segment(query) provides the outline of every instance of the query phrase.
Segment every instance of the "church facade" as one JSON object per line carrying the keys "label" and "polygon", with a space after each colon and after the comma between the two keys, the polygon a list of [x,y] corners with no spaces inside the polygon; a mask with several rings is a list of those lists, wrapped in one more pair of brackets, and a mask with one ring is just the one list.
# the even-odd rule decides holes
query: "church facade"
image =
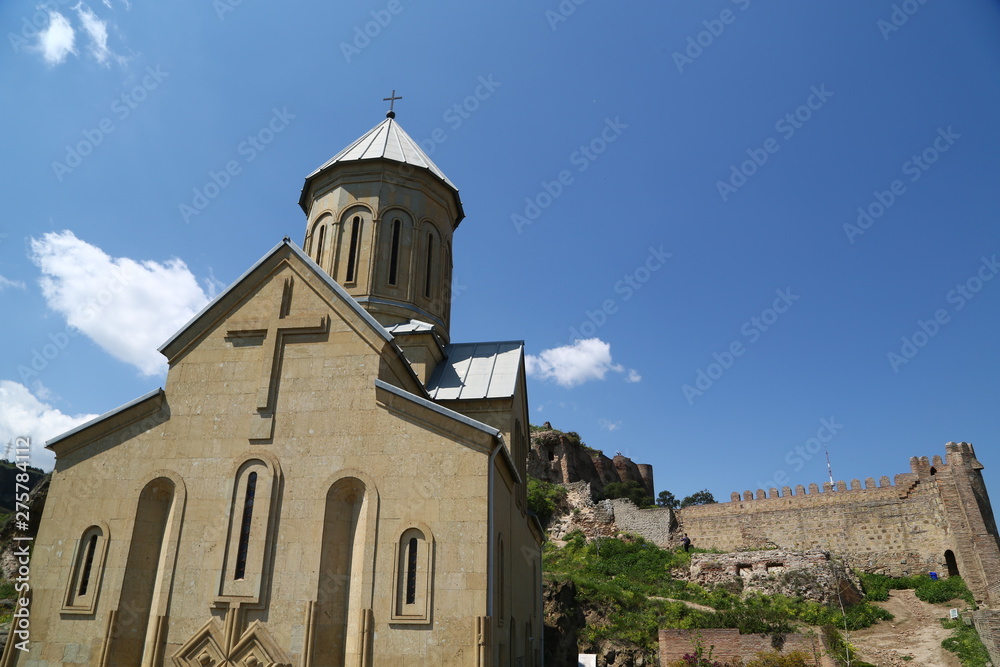
{"label": "church facade", "polygon": [[390,115],[306,178],[300,203],[308,218],[304,244],[279,243],[160,348],[170,364],[165,386],[47,443],[58,457],[31,562],[30,641],[25,652],[8,643],[1,666],[90,665],[106,667],[214,666],[540,665],[542,653],[541,546],[544,536],[526,501],[528,430],[523,344],[519,341],[454,344],[450,339],[451,241],[464,215],[457,189]]}

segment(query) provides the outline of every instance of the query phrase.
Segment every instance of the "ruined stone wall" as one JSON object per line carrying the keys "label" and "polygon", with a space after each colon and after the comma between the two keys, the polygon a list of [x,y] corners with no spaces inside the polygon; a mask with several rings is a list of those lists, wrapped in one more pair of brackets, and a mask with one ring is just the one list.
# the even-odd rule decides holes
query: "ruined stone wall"
{"label": "ruined stone wall", "polygon": [[603,502],[610,503],[613,510],[613,519],[619,531],[637,534],[663,548],[673,547],[676,541],[673,533],[677,525],[672,511],[666,508],[648,509],[639,509],[631,501],[624,499],[615,499]]}
{"label": "ruined stone wall", "polygon": [[993,610],[980,610],[969,614],[980,637],[987,649],[993,664],[1000,665],[1000,612]]}
{"label": "ruined stone wall", "polygon": [[817,636],[800,633],[788,633],[779,635],[761,634],[741,634],[735,629],[711,629],[689,630],[664,629],[659,631],[659,651],[660,665],[665,666],[680,659],[687,653],[694,653],[696,639],[707,650],[712,646],[712,660],[723,662],[738,661],[743,662],[752,658],[758,653],[778,650],[785,654],[795,651],[801,651],[810,657],[808,664],[814,667],[834,667],[834,663],[826,656],[821,642]]}

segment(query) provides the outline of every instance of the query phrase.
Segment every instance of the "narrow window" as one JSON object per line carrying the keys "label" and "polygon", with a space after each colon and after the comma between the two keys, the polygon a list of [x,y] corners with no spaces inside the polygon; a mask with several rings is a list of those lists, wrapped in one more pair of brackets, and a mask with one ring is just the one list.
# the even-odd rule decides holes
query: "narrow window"
{"label": "narrow window", "polygon": [[411,537],[408,544],[407,566],[406,579],[406,604],[414,604],[416,599],[417,561],[417,554],[418,542],[415,537]]}
{"label": "narrow window", "polygon": [[254,500],[257,478],[257,472],[251,472],[248,478],[241,527],[240,541],[239,541],[235,574],[235,580],[242,580],[245,575],[250,533],[251,529]]}
{"label": "narrow window", "polygon": [[316,260],[317,264],[322,264],[322,257],[324,248],[325,232],[326,225],[322,223],[319,227],[318,238],[316,248]]}
{"label": "narrow window", "polygon": [[358,248],[361,220],[359,216],[355,216],[352,221],[350,245],[349,246],[349,253],[347,269],[346,282],[351,282],[355,281]]}
{"label": "narrow window", "polygon": [[83,567],[78,595],[82,597],[87,594],[92,567],[97,543],[97,535],[93,534],[90,538],[88,544]]}
{"label": "narrow window", "polygon": [[393,220],[392,231],[389,274],[388,283],[391,285],[397,285],[397,272],[401,226],[401,222],[398,218]]}
{"label": "narrow window", "polygon": [[424,293],[426,298],[431,298],[432,280],[433,245],[433,237],[429,232],[427,242],[426,272],[425,279],[425,288]]}

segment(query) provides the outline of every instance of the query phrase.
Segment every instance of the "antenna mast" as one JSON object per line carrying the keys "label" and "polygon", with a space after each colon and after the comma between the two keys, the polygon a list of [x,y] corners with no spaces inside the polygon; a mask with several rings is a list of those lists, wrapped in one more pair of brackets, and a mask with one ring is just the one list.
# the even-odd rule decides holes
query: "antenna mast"
{"label": "antenna mast", "polygon": [[825,446],[827,466],[828,468],[829,481],[833,490],[836,490],[836,487],[832,473],[832,467],[830,462],[829,451],[828,446]]}

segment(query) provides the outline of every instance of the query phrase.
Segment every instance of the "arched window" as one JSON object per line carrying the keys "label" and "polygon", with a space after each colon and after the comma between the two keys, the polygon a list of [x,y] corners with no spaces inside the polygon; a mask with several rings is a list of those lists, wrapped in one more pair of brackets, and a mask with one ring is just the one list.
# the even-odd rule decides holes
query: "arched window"
{"label": "arched window", "polygon": [[432,540],[429,529],[425,526],[409,528],[402,533],[397,544],[395,568],[396,593],[391,618],[391,622],[429,623],[432,573]]}
{"label": "arched window", "polygon": [[315,260],[318,265],[322,266],[325,238],[326,225],[322,223],[319,226],[317,239],[315,249]]}
{"label": "arched window", "polygon": [[426,250],[425,280],[424,283],[424,295],[427,299],[432,297],[433,280],[434,238],[432,233],[429,231],[427,235]]}
{"label": "arched window", "polygon": [[402,221],[398,218],[394,218],[392,225],[390,251],[390,259],[388,281],[388,285],[397,286],[400,242],[402,227]]}
{"label": "arched window", "polygon": [[103,573],[107,538],[107,532],[105,528],[95,525],[85,530],[76,546],[73,558],[73,565],[62,612],[90,614],[94,611]]}
{"label": "arched window", "polygon": [[218,595],[224,597],[234,596],[245,597],[255,600],[260,596],[272,536],[271,513],[278,484],[278,474],[277,463],[267,459],[254,458],[243,462],[237,470],[233,483],[229,517],[229,529]]}
{"label": "arched window", "polygon": [[345,281],[349,283],[354,282],[356,278],[359,246],[360,242],[361,220],[361,216],[355,215],[352,220],[351,225],[350,232],[349,253],[347,259],[347,265]]}
{"label": "arched window", "polygon": [[252,471],[248,476],[244,496],[243,511],[234,578],[239,581],[244,578],[246,571],[246,565],[252,522],[254,501],[258,474]]}

